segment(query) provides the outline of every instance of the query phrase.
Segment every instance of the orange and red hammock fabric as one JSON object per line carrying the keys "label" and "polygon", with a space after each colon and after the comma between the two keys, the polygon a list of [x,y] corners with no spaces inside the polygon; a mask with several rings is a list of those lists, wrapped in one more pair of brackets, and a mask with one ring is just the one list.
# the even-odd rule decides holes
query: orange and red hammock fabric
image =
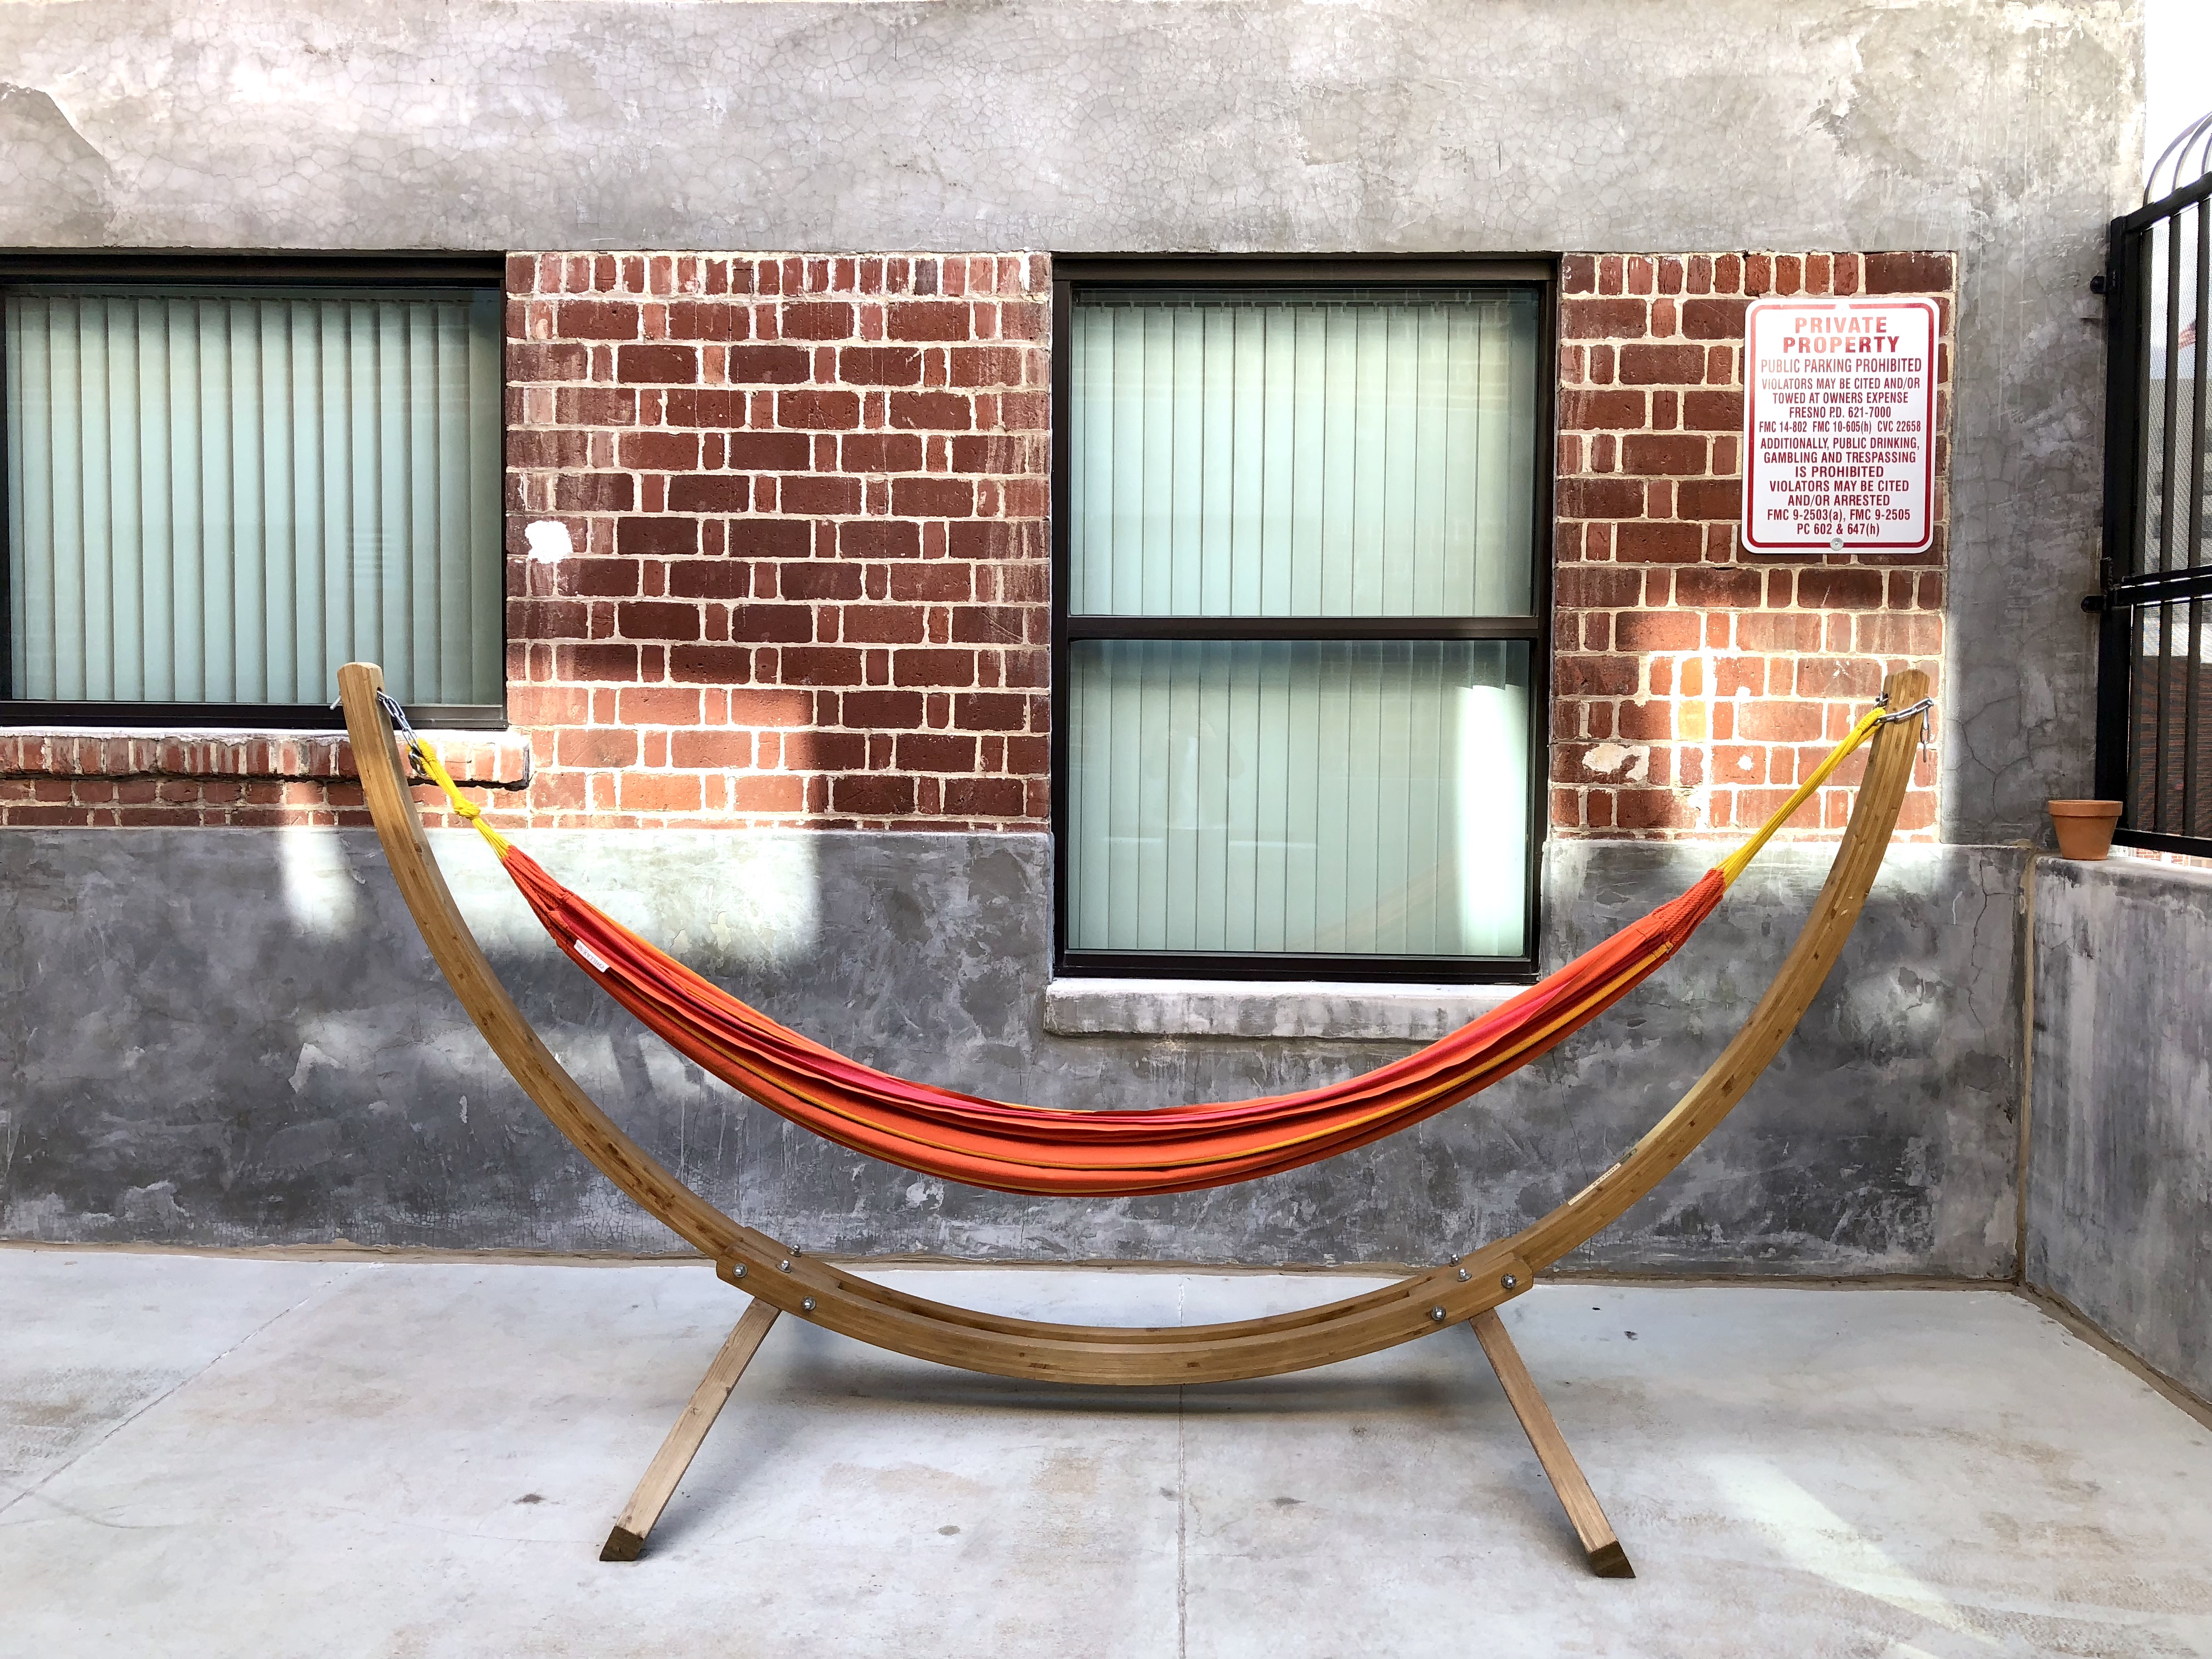
{"label": "orange and red hammock fabric", "polygon": [[1880,708],[1869,714],[1759,834],[1684,893],[1482,1018],[1407,1057],[1328,1087],[1237,1103],[1117,1112],[1043,1109],[986,1099],[896,1077],[839,1054],[775,1022],[673,959],[571,891],[483,822],[428,749],[408,732],[413,755],[462,816],[476,823],[556,944],[617,1001],[677,1050],[777,1114],[848,1148],[928,1175],[998,1191],[1057,1195],[1132,1195],[1207,1188],[1286,1171],[1372,1142],[1444,1110],[1535,1059],[1613,1005],[1662,964],[1700,925],[1751,857],[1884,718]]}

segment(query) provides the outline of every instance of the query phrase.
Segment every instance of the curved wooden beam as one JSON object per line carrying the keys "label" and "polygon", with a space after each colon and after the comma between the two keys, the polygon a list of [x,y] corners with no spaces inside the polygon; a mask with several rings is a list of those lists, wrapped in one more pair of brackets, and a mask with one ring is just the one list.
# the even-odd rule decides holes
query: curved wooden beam
{"label": "curved wooden beam", "polygon": [[[781,1311],[861,1340],[915,1357],[986,1373],[1091,1384],[1149,1385],[1247,1379],[1302,1370],[1376,1351],[1468,1319],[1527,1291],[1537,1272],[1595,1236],[1668,1175],[1741,1099],[1786,1040],[1833,967],[1880,867],[1911,777],[1924,714],[1885,726],[1877,734],[1853,812],[1826,882],[1796,945],[1748,1021],[1710,1069],[1630,1153],[1573,1198],[1515,1236],[1379,1290],[1284,1316],[1204,1326],[1143,1328],[1056,1324],[994,1316],[907,1295],[795,1250],[720,1213],[629,1139],[574,1082],[512,1002],[453,902],[427,842],[395,738],[375,700],[382,678],[374,665],[349,664],[338,672],[347,723],[368,805],[395,877],[428,945],[472,1020],[530,1097],[586,1157],[640,1205],[716,1261],[722,1278]],[[1926,676],[1911,670],[1890,677],[1885,689],[1891,708],[1905,708],[1927,695]]]}

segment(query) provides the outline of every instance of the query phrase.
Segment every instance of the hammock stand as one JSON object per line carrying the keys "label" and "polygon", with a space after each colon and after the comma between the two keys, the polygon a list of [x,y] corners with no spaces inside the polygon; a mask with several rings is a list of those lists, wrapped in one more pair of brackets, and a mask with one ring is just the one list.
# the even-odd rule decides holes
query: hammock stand
{"label": "hammock stand", "polygon": [[1743,1097],[1788,1038],[1839,957],[1881,866],[1911,775],[1926,716],[1927,677],[1910,669],[1888,677],[1882,695],[1893,715],[1875,732],[1863,781],[1823,890],[1784,963],[1747,1022],[1705,1073],[1632,1150],[1571,1199],[1519,1232],[1378,1290],[1284,1315],[1197,1327],[1130,1328],[1039,1322],[979,1312],[904,1294],[782,1243],[723,1214],[639,1146],[580,1089],[513,1002],[452,898],[428,841],[396,736],[377,702],[383,681],[377,665],[356,662],[339,669],[340,698],[367,802],[393,876],[428,946],[468,1015],[525,1092],[585,1157],[649,1213],[714,1261],[719,1277],[752,1297],[610,1534],[601,1559],[633,1560],[726,1399],[777,1316],[787,1313],[849,1337],[915,1358],[988,1374],[1096,1385],[1175,1385],[1271,1376],[1364,1355],[1464,1322],[1471,1324],[1582,1542],[1593,1571],[1603,1577],[1633,1577],[1628,1560],[1495,1310],[1530,1287],[1536,1274],[1610,1224],[1688,1156]]}

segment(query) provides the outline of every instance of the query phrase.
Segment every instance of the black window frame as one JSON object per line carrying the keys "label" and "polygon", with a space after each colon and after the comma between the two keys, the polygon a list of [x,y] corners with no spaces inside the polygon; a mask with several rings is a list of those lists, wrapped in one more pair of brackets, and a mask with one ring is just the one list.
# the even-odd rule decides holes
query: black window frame
{"label": "black window frame", "polygon": [[[508,368],[505,321],[505,252],[380,251],[362,252],[211,252],[203,250],[60,250],[0,249],[0,297],[21,285],[121,283],[148,285],[387,288],[394,289],[491,289],[501,295],[500,380],[504,400]],[[10,515],[5,404],[0,400],[0,727],[82,726],[152,731],[224,727],[275,732],[341,730],[332,704],[69,701],[15,698],[3,695],[13,682],[12,596],[8,586],[13,550],[6,545]],[[501,701],[495,704],[421,704],[407,706],[410,723],[426,728],[507,729],[509,724],[503,674]],[[507,510],[507,454],[508,422],[502,410],[499,459],[502,532]],[[501,656],[506,661],[508,577],[501,555]],[[0,377],[5,377],[4,340],[0,340]]]}
{"label": "black window frame", "polygon": [[[1533,982],[1537,976],[1540,921],[1540,868],[1548,823],[1552,581],[1557,430],[1559,261],[1556,256],[1171,256],[1054,257],[1051,327],[1051,801],[1054,882],[1054,973],[1065,976],[1454,984]],[[1528,617],[1070,617],[1072,314],[1079,292],[1165,288],[1260,289],[1496,288],[1534,292],[1538,319],[1534,461],[1531,517],[1531,602]],[[1530,646],[1528,799],[1522,954],[1486,957],[1283,952],[1224,953],[1072,950],[1067,944],[1069,647],[1085,639],[1303,640],[1522,640]]]}

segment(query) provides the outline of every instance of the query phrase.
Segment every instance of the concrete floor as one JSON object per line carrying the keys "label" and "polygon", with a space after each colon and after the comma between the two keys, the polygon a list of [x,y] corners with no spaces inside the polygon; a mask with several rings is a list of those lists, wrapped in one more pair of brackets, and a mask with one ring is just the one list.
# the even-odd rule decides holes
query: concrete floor
{"label": "concrete floor", "polygon": [[[637,1565],[596,1561],[608,1524],[740,1306],[703,1267],[337,1263],[0,1249],[0,1655],[504,1656],[1831,1656],[2167,1655],[2212,1653],[2212,1433],[2025,1303],[2003,1292],[1548,1285],[1505,1314],[1642,1576],[1631,1583],[1592,1579],[1474,1342],[1464,1328],[1370,1359],[1268,1383],[1136,1393],[1055,1389],[946,1372],[781,1321]],[[893,1277],[928,1293],[1043,1316],[1149,1322],[1237,1316],[1348,1293],[1344,1278],[911,1270]]]}

